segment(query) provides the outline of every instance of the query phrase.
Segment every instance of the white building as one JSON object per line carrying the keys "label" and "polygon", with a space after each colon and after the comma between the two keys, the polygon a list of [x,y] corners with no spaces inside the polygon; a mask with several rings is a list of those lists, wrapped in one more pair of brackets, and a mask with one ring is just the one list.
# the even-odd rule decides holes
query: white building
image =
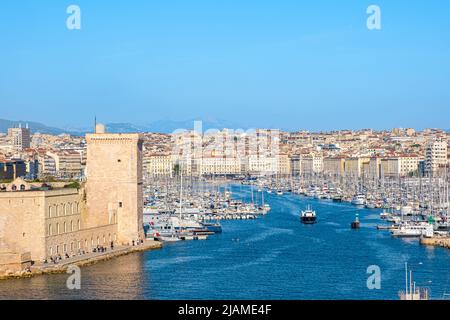
{"label": "white building", "polygon": [[447,165],[447,150],[448,146],[447,141],[440,139],[438,140],[433,140],[429,142],[426,149],[425,160],[425,169],[426,173],[431,174],[431,175],[437,173],[439,167]]}
{"label": "white building", "polygon": [[30,148],[30,144],[31,140],[30,131],[27,124],[25,128],[22,128],[21,124],[20,123],[18,128],[9,128],[8,131],[8,135],[12,142],[13,146],[16,150],[22,150],[28,148]]}

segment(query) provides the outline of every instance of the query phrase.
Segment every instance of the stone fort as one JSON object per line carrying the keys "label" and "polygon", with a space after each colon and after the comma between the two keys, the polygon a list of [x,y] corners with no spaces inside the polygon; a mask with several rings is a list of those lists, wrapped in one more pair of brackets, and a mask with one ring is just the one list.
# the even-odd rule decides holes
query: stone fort
{"label": "stone fort", "polygon": [[17,272],[29,266],[34,262],[42,262],[56,256],[72,256],[90,252],[98,246],[127,245],[144,239],[143,223],[142,176],[142,154],[143,140],[141,134],[107,134],[102,125],[97,125],[95,133],[86,135],[87,147],[86,181],[76,187],[61,183],[29,183],[19,178],[11,183],[0,186],[0,273],[8,271]]}

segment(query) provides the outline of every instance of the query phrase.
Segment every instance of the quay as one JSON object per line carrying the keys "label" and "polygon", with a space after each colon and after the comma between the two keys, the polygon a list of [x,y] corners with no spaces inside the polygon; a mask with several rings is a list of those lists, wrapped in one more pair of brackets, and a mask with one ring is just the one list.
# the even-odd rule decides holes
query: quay
{"label": "quay", "polygon": [[31,266],[29,270],[25,270],[13,272],[7,270],[4,274],[0,274],[0,280],[13,279],[27,278],[39,275],[65,273],[70,266],[75,266],[82,267],[109,260],[117,257],[139,252],[158,249],[162,248],[162,243],[154,240],[145,240],[142,244],[131,246],[119,246],[113,249],[109,249],[104,252],[95,252],[74,256],[60,261],[56,263],[41,263]]}
{"label": "quay", "polygon": [[437,237],[439,236],[437,236],[430,238],[422,237],[420,241],[420,242],[422,245],[431,246],[443,247],[444,248],[450,249],[450,237],[446,236],[445,237],[443,236]]}

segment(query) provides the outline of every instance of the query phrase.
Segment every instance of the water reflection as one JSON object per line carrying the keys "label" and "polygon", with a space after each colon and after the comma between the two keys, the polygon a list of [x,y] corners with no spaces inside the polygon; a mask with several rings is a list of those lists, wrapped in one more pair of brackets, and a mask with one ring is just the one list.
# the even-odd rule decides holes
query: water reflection
{"label": "water reflection", "polygon": [[0,299],[37,299],[41,300],[50,299],[142,299],[144,296],[143,288],[146,284],[145,274],[143,270],[144,264],[142,253],[136,253],[116,258],[108,261],[81,268],[81,290],[71,290],[67,289],[66,284],[69,274],[59,274],[39,276],[27,279],[0,281]]}

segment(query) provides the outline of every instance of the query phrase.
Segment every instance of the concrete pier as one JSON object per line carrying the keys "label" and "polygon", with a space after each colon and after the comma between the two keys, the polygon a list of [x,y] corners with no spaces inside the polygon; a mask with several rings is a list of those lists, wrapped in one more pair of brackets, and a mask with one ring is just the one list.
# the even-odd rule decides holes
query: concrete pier
{"label": "concrete pier", "polygon": [[437,246],[445,248],[450,249],[450,237],[442,237],[424,238],[425,237],[421,238],[420,242],[422,245],[433,246]]}
{"label": "concrete pier", "polygon": [[76,266],[81,267],[90,265],[115,258],[121,256],[137,252],[140,252],[155,249],[159,249],[163,246],[161,242],[150,240],[146,240],[143,244],[132,246],[121,246],[113,249],[109,249],[105,252],[90,253],[61,260],[57,263],[49,263],[45,264],[41,263],[33,265],[29,271],[11,272],[7,272],[4,274],[0,274],[0,280],[11,279],[16,279],[32,277],[38,275],[61,273],[66,272],[69,266]]}

